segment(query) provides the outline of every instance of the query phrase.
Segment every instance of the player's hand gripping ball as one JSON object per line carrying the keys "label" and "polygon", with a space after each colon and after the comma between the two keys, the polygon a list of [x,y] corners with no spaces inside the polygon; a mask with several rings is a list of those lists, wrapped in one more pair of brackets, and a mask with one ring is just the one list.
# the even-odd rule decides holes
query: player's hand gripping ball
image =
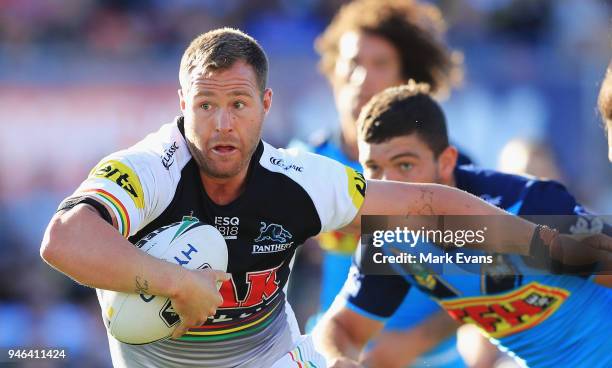
{"label": "player's hand gripping ball", "polygon": [[[102,311],[102,315],[108,332],[119,341],[130,344],[147,344],[169,337],[180,321],[179,316],[173,309],[169,298],[158,296],[142,294],[131,294],[98,289],[97,292]],[[196,221],[184,221],[166,226],[156,230],[141,239],[136,245],[143,251],[157,258],[178,264],[189,269],[200,269],[211,268],[216,270],[227,271],[228,253],[224,238],[215,227]]]}

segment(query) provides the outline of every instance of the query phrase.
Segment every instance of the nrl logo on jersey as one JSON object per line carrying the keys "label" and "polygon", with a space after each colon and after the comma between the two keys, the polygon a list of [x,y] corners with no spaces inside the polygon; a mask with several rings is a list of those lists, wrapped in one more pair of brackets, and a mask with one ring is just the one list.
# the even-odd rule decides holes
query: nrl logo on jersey
{"label": "nrl logo on jersey", "polygon": [[269,241],[277,244],[253,244],[252,254],[263,253],[272,253],[284,251],[292,246],[294,242],[289,241],[293,236],[290,232],[284,229],[282,225],[272,223],[268,224],[264,222],[260,222],[260,233],[258,237],[253,240],[258,243]]}

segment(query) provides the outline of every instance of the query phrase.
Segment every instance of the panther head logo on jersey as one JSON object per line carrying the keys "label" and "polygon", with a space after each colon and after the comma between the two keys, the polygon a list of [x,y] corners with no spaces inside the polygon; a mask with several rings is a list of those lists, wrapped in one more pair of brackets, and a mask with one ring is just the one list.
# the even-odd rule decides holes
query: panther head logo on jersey
{"label": "panther head logo on jersey", "polygon": [[285,243],[292,238],[292,234],[288,231],[283,228],[282,225],[276,224],[268,224],[268,225],[264,222],[260,222],[261,226],[260,231],[260,235],[253,241],[257,242],[261,242],[267,240],[274,242]]}

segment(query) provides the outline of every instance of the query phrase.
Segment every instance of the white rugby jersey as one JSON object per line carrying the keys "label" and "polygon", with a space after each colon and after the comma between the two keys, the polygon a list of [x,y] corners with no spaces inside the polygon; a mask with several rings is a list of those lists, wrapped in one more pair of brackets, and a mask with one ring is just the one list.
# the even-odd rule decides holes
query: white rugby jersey
{"label": "white rugby jersey", "polygon": [[182,338],[138,346],[122,344],[109,336],[113,360],[117,365],[140,366],[219,366],[228,367],[265,366],[287,352],[299,333],[293,314],[286,304],[285,290],[296,248],[308,238],[321,232],[342,228],[354,219],[364,199],[366,182],[359,173],[333,160],[315,154],[293,150],[277,149],[261,140],[250,162],[244,192],[230,204],[222,206],[215,204],[208,196],[201,183],[198,166],[191,155],[184,137],[183,118],[179,117],[132,147],[107,156],[91,171],[88,177],[59,208],[67,208],[86,198],[93,198],[114,216],[113,226],[133,243],[159,227],[179,221],[185,216],[192,216],[217,228],[225,236],[229,254],[228,271],[233,277],[220,288],[224,301],[217,314],[200,327],[191,329]]}

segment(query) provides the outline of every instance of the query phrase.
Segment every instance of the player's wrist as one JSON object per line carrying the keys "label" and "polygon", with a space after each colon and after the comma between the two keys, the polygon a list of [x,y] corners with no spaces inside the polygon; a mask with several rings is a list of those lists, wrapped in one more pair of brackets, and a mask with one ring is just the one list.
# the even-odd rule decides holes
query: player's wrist
{"label": "player's wrist", "polygon": [[158,265],[155,269],[155,271],[160,277],[158,285],[160,290],[157,294],[171,299],[175,299],[180,298],[183,288],[181,286],[184,282],[185,278],[189,272],[189,271],[179,266],[169,262],[160,260]]}
{"label": "player's wrist", "polygon": [[529,248],[529,252],[530,256],[540,259],[545,259],[551,257],[551,246],[554,241],[558,236],[558,232],[555,230],[543,225],[537,225],[534,230],[532,238],[530,244]]}

